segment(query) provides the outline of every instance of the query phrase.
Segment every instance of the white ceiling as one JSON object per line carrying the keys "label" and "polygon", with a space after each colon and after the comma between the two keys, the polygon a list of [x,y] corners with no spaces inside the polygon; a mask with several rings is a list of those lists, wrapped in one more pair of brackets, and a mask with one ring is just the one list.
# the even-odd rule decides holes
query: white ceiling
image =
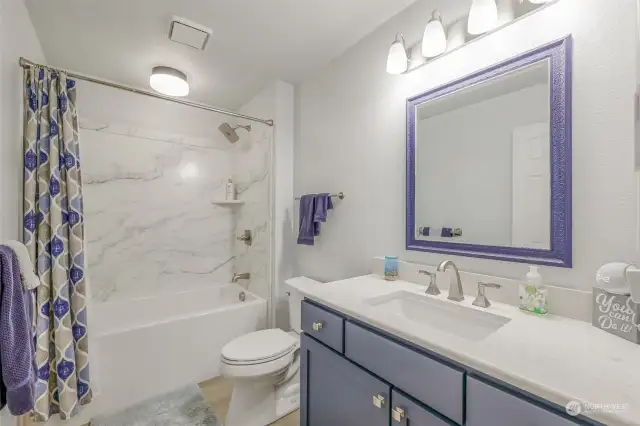
{"label": "white ceiling", "polygon": [[[191,86],[190,99],[234,109],[245,103],[271,80],[277,78],[295,83],[330,62],[381,24],[417,0],[101,0],[25,0],[49,64],[139,87],[147,87],[151,67],[158,65],[167,65],[180,69],[188,75]],[[169,23],[173,15],[178,15],[213,29],[213,34],[204,52],[167,40]]]}

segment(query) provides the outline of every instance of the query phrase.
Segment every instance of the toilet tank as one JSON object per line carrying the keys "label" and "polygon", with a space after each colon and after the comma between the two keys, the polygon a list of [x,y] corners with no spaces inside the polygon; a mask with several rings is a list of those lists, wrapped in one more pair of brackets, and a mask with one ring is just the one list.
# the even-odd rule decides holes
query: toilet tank
{"label": "toilet tank", "polygon": [[301,327],[301,304],[304,298],[300,290],[310,286],[320,285],[323,283],[306,277],[297,277],[285,281],[286,286],[285,286],[288,298],[289,308],[289,316],[291,329],[299,334],[302,332]]}

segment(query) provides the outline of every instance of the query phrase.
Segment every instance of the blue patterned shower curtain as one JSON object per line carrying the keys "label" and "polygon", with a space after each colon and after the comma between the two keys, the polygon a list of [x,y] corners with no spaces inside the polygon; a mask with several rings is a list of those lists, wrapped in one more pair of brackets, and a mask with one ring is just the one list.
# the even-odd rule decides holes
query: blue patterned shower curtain
{"label": "blue patterned shower curtain", "polygon": [[68,419],[76,413],[79,406],[89,403],[92,396],[89,374],[86,295],[83,208],[78,132],[78,120],[75,102],[76,94],[75,81],[68,79],[64,73],[32,66],[24,71],[24,240],[36,267],[41,283],[36,292],[37,304],[35,333],[37,378],[34,420],[41,422],[47,421],[51,415],[58,413],[62,419]]}

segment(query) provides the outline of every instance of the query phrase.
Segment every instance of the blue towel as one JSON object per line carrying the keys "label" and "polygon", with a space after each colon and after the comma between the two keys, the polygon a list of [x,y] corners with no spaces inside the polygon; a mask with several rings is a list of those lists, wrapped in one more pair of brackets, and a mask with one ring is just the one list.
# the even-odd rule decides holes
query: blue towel
{"label": "blue towel", "polygon": [[450,238],[454,236],[452,228],[449,228],[443,227],[441,233],[441,237],[445,237]]}
{"label": "blue towel", "polygon": [[330,193],[323,194],[310,194],[302,196],[300,202],[300,212],[298,244],[307,245],[314,245],[314,237],[319,236],[322,222],[326,222],[328,210],[332,210],[334,208]]}
{"label": "blue towel", "polygon": [[30,292],[23,289],[18,260],[14,251],[6,246],[0,244],[0,407],[7,403],[10,413],[16,416],[27,413],[33,409],[36,376],[35,363],[35,347],[33,342],[30,306]]}
{"label": "blue towel", "polygon": [[332,199],[330,194],[325,193],[316,195],[314,211],[313,219],[314,223],[314,236],[319,236],[320,234],[321,223],[326,222],[327,218],[328,210],[333,210],[333,204]]}
{"label": "blue towel", "polygon": [[299,225],[299,233],[297,243],[303,245],[314,245],[315,227],[314,221],[316,198],[316,194],[302,195],[300,202]]}

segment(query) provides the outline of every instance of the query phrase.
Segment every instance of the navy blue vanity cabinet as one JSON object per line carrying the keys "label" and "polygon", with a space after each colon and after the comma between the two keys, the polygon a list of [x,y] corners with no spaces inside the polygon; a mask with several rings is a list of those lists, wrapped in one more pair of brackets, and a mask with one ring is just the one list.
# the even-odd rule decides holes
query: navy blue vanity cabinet
{"label": "navy blue vanity cabinet", "polygon": [[348,360],[304,334],[301,337],[302,364],[301,375],[301,426],[389,426],[391,389],[389,385],[354,365]]}
{"label": "navy blue vanity cabinet", "polygon": [[433,409],[459,424],[463,424],[464,418],[464,386],[465,374],[463,370],[442,363],[410,348],[348,321],[345,325],[345,356]]}
{"label": "navy blue vanity cabinet", "polygon": [[605,426],[584,416],[570,417],[563,408],[434,353],[311,301],[304,301],[302,307],[303,332],[301,339],[301,426],[556,426]]}
{"label": "navy blue vanity cabinet", "polygon": [[392,389],[391,408],[392,426],[455,426],[455,423],[447,419],[433,411],[428,409],[414,400],[396,389]]}
{"label": "navy blue vanity cabinet", "polygon": [[512,426],[516,425],[529,426],[573,426],[586,424],[575,419],[569,419],[532,403],[527,402],[519,397],[498,388],[474,377],[467,377],[467,426]]}
{"label": "navy blue vanity cabinet", "polygon": [[344,330],[344,319],[341,317],[324,309],[318,307],[306,301],[302,301],[302,307],[301,328],[306,333],[335,350],[341,353],[343,352]]}

